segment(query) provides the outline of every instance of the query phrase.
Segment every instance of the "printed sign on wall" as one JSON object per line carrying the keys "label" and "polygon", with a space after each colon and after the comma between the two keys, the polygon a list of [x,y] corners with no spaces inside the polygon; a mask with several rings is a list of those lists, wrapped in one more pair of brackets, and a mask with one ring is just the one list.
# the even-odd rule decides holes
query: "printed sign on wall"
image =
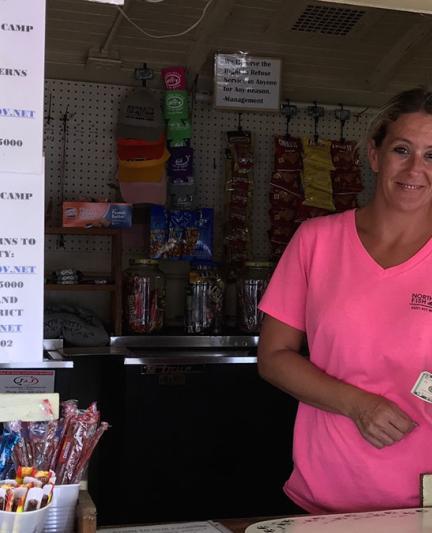
{"label": "printed sign on wall", "polygon": [[19,371],[15,370],[0,370],[0,393],[17,393],[21,394],[26,393],[50,393],[54,392],[55,376],[55,370],[23,370]]}
{"label": "printed sign on wall", "polygon": [[214,95],[215,107],[221,109],[229,109],[241,111],[280,111],[281,73],[281,60],[273,58],[255,57],[245,54],[215,54],[215,70],[214,74],[215,86]]}
{"label": "printed sign on wall", "polygon": [[45,0],[0,0],[0,228],[0,324],[0,362],[33,362],[42,360],[43,321],[44,237],[44,175],[42,151],[43,131],[44,46],[45,24]]}
{"label": "printed sign on wall", "polygon": [[43,101],[45,26],[45,0],[0,0],[0,171],[41,174],[43,118]]}
{"label": "printed sign on wall", "polygon": [[20,362],[40,361],[42,357],[43,331],[43,319],[44,241],[43,237],[44,227],[44,199],[40,184],[44,182],[42,175],[24,175],[2,173],[0,191],[0,284],[0,362]]}

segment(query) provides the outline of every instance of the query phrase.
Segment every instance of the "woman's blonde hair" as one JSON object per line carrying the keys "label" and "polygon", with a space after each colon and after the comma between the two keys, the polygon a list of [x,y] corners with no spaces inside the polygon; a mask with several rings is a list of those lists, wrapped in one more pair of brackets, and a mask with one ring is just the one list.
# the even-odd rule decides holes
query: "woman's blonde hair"
{"label": "woman's blonde hair", "polygon": [[388,124],[397,120],[402,114],[422,112],[432,115],[432,90],[426,87],[421,86],[416,88],[404,91],[394,96],[379,110],[377,114],[370,122],[367,133],[367,140],[373,140],[377,148],[381,145],[387,133]]}

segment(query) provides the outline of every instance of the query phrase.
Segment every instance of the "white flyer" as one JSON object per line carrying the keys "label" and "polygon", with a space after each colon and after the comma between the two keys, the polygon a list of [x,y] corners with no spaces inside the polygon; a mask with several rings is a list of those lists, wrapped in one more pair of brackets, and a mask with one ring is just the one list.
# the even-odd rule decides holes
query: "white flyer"
{"label": "white flyer", "polygon": [[104,528],[96,530],[102,533],[222,533],[229,533],[229,530],[219,523],[211,521],[206,521],[204,522],[171,523],[147,526]]}
{"label": "white flyer", "polygon": [[29,393],[54,393],[55,375],[55,370],[0,370],[0,393],[16,393],[20,394]]}
{"label": "white flyer", "polygon": [[43,361],[43,300],[44,266],[44,173],[39,175],[2,173],[1,177],[0,196],[0,277],[0,363],[29,362]]}
{"label": "white flyer", "polygon": [[45,0],[1,0],[0,41],[0,172],[40,174],[42,169],[43,127],[44,60],[45,52]]}
{"label": "white flyer", "polygon": [[404,509],[324,515],[311,515],[294,517],[258,522],[246,528],[245,533],[430,533],[432,529],[432,508],[410,508]]}

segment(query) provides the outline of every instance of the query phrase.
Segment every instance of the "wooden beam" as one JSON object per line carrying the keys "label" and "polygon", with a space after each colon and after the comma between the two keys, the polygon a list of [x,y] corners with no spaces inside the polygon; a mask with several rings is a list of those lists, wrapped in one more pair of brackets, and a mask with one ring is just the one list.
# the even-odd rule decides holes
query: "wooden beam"
{"label": "wooden beam", "polygon": [[198,27],[196,37],[194,43],[190,48],[187,55],[187,68],[194,78],[199,73],[214,45],[213,37],[222,27],[228,17],[230,16],[235,0],[217,0],[209,9],[200,25]]}
{"label": "wooden beam", "polygon": [[414,57],[417,50],[421,49],[423,43],[429,41],[432,36],[432,26],[430,22],[421,22],[414,25],[404,34],[400,36],[395,44],[381,60],[365,81],[370,91],[379,91],[384,89],[395,73],[410,61]]}

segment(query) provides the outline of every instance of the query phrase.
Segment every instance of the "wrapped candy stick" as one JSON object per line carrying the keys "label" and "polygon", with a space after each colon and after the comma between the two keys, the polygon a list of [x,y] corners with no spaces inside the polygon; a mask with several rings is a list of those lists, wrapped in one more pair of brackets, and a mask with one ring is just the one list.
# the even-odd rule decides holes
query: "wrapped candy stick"
{"label": "wrapped candy stick", "polygon": [[56,450],[52,457],[50,468],[55,471],[57,471],[58,463],[60,454],[62,450],[64,438],[68,430],[69,425],[74,416],[76,416],[79,412],[76,400],[68,400],[61,403],[62,409],[62,417],[59,421],[58,428],[56,436],[56,440],[57,444]]}
{"label": "wrapped candy stick", "polygon": [[90,409],[85,412],[73,417],[69,425],[68,431],[63,442],[62,449],[60,453],[56,472],[57,478],[59,484],[66,484],[70,483],[75,469],[85,445],[86,440],[95,434],[97,426],[98,415]]}
{"label": "wrapped candy stick", "polygon": [[95,434],[87,444],[75,469],[71,482],[74,483],[78,483],[81,481],[82,475],[88,463],[95,448],[103,433],[107,430],[109,426],[107,422],[101,422],[100,426],[97,429]]}
{"label": "wrapped candy stick", "polygon": [[8,466],[10,462],[14,448],[20,438],[18,434],[14,432],[11,432],[5,429],[3,432],[0,448],[0,479],[4,478],[9,470]]}

